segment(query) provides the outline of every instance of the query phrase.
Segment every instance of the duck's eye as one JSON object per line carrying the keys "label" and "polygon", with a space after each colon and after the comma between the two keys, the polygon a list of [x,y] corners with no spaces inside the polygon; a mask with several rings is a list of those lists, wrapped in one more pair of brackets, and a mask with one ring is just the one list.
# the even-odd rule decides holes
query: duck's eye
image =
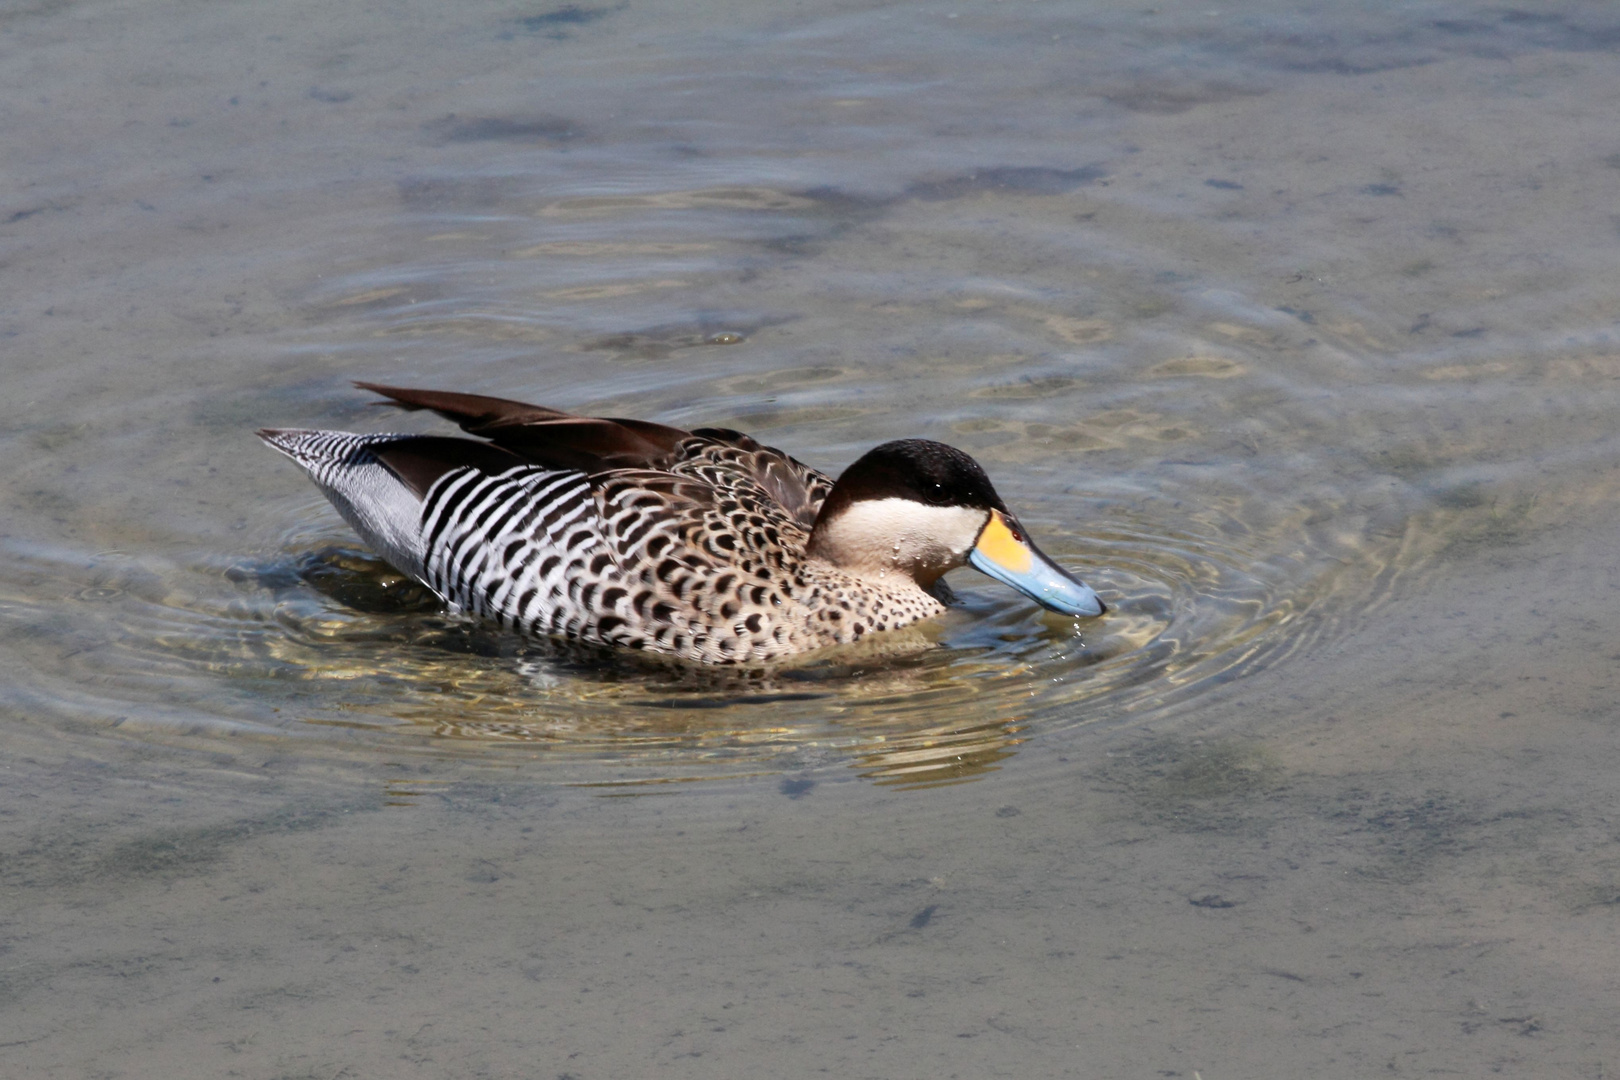
{"label": "duck's eye", "polygon": [[925,492],[925,497],[931,504],[942,505],[949,500],[943,483],[935,482],[930,484]]}

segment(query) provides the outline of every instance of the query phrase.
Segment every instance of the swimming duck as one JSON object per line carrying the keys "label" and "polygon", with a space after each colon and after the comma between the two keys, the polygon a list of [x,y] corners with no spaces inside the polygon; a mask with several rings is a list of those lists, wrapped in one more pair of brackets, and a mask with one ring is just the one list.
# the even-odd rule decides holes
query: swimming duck
{"label": "swimming duck", "polygon": [[302,467],[359,535],[388,562],[460,608],[519,632],[650,651],[711,664],[770,662],[912,624],[945,610],[937,594],[944,573],[967,564],[1065,615],[1098,616],[1106,609],[1093,590],[1039,552],[970,455],[938,442],[908,438],[878,445],[845,470],[837,481],[740,432],[715,427],[687,431],[641,420],[584,417],[502,398],[355,383],[406,410],[432,410],[478,438],[265,429],[258,436]]}

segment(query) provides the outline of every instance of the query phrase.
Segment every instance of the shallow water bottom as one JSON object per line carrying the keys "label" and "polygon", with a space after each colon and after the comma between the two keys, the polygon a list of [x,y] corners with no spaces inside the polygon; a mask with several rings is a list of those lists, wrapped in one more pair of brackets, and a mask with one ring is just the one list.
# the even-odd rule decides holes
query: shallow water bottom
{"label": "shallow water bottom", "polygon": [[1354,634],[1217,690],[1153,725],[1067,729],[1036,739],[981,781],[938,792],[901,792],[854,779],[775,777],[663,787],[656,796],[509,781],[452,761],[349,768],[245,750],[233,758],[86,738],[65,761],[50,743],[8,762],[0,803],[6,838],[5,1054],[11,1076],[544,1077],[831,1075],[867,1077],[1524,1075],[1597,1078],[1620,1071],[1613,1003],[1620,998],[1620,826],[1612,796],[1618,745],[1610,675],[1620,628],[1612,510],[1592,510],[1531,539],[1473,550]]}

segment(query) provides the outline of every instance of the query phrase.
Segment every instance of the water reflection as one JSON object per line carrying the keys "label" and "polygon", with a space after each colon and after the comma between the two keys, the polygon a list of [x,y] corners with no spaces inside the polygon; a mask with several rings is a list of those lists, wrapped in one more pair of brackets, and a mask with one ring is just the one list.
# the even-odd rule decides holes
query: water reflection
{"label": "water reflection", "polygon": [[[320,540],[332,530],[318,504],[288,532],[282,552],[261,559],[187,568],[34,549],[24,559],[100,615],[93,620],[43,620],[28,647],[43,669],[110,692],[104,714],[128,717],[131,697],[152,703],[147,722],[163,724],[161,704],[193,706],[175,714],[188,730],[209,709],[258,730],[417,753],[528,754],[610,764],[633,784],[840,762],[875,782],[910,786],[954,782],[980,775],[1013,753],[1026,732],[1118,719],[1145,708],[1155,709],[1272,661],[1313,640],[1338,592],[1368,597],[1393,546],[1335,548],[1309,528],[1310,509],[1261,514],[1231,494],[1190,507],[1143,498],[1104,507],[1086,527],[1042,529],[1042,542],[1060,559],[1083,566],[1114,606],[1106,619],[1081,622],[1043,611],[967,571],[955,575],[958,603],[943,619],[791,664],[753,670],[709,669],[581,645],[522,639],[447,612],[431,594],[356,545]],[[220,682],[239,691],[222,699]]]}
{"label": "water reflection", "polygon": [[[1218,686],[1331,641],[1453,555],[1523,539],[1594,486],[1550,483],[1613,455],[1609,297],[1541,256],[1461,260],[1460,209],[1396,175],[1325,176],[1274,137],[1192,165],[1175,156],[1209,109],[1245,107],[1293,124],[1271,91],[1298,72],[1383,70],[1493,50],[1575,49],[1575,22],[1483,16],[1465,32],[1424,23],[1393,45],[1353,13],[1322,39],[1279,38],[1253,22],[1137,12],[1120,32],[1163,61],[1151,72],[1109,54],[1076,68],[1070,46],[1017,46],[1035,81],[1015,92],[1029,130],[1004,132],[991,122],[1009,67],[985,61],[1009,45],[988,28],[1074,30],[1074,11],[985,11],[952,27],[917,25],[934,61],[962,58],[963,83],[946,88],[866,35],[893,11],[812,21],[716,81],[689,85],[691,41],[614,81],[571,68],[581,115],[559,116],[496,101],[421,111],[400,144],[368,146],[379,167],[327,249],[309,226],[274,315],[238,356],[193,355],[135,378],[110,361],[65,397],[48,373],[29,375],[24,397],[48,403],[20,418],[0,496],[23,526],[6,535],[0,611],[20,663],[9,693],[35,710],[126,731],[226,734],[295,742],[306,752],[489,755],[676,779],[834,765],[888,784],[980,775],[1038,733],[1159,715]],[[325,505],[246,443],[248,430],[270,422],[375,430],[419,421],[375,412],[343,388],[355,376],[506,394],[596,413],[742,428],[833,473],[873,444],[902,434],[942,439],[974,453],[1047,551],[1096,585],[1113,610],[1082,627],[962,571],[952,614],[866,650],[765,671],[717,674],[514,639],[456,617],[359,547]],[[1350,239],[1389,246],[1348,285],[1337,279]],[[1502,297],[1546,297],[1545,317],[1503,330]],[[783,140],[777,110],[787,101],[821,118]],[[646,89],[668,78],[693,91],[678,109]],[[876,68],[828,67],[827,42]],[[717,118],[708,133],[688,127],[692,109]],[[1187,72],[1164,49],[1212,66]],[[612,8],[614,25],[652,16]]]}
{"label": "water reflection", "polygon": [[[1619,18],[1602,3],[1090,3],[417,5],[137,4],[9,5],[3,344],[0,438],[0,728],[4,734],[7,1063],[17,1075],[173,1074],[177,1046],[201,1075],[389,1075],[403,1058],[463,1075],[526,1075],[566,1051],[572,1074],[1064,1075],[1082,1052],[1095,1075],[1614,1074],[1615,923],[1613,537],[1620,487],[1614,101]],[[1080,629],[963,572],[959,607],[910,652],[708,684],[609,658],[551,656],[452,617],[361,549],[327,504],[251,438],[265,424],[408,431],[346,390],[352,377],[521,397],[582,412],[739,427],[832,472],[887,437],[930,436],[974,452],[1045,550],[1104,591],[1111,614]]]}

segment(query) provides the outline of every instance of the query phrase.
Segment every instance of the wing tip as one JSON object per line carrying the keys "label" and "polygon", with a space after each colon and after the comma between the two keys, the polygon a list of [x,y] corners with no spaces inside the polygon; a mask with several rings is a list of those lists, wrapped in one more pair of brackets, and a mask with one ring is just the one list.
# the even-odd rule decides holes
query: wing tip
{"label": "wing tip", "polygon": [[419,392],[405,388],[361,380],[352,380],[352,386],[379,395],[388,400],[372,403],[386,407],[396,407],[406,411],[417,411],[432,407],[412,398]]}

